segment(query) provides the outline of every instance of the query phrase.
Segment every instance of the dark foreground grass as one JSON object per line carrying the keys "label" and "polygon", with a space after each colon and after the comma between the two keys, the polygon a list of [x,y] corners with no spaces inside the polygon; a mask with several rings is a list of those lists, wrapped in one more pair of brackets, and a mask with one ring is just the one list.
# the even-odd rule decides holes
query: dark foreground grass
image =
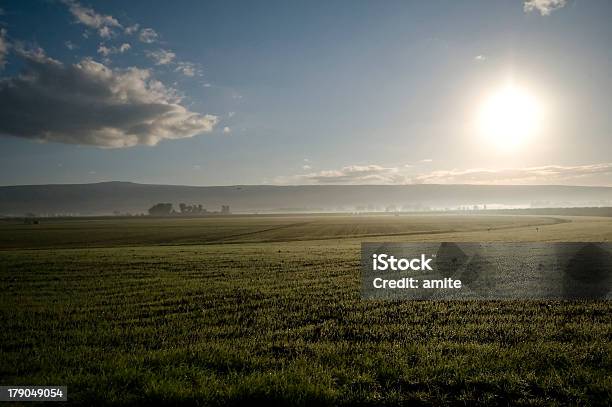
{"label": "dark foreground grass", "polygon": [[16,250],[0,252],[0,320],[0,381],[4,384],[68,385],[69,400],[83,404],[147,404],[240,405],[263,399],[269,405],[361,404],[562,405],[608,405],[612,399],[612,307],[609,302],[374,302],[359,299],[358,248],[353,242],[330,241],[313,246],[306,242],[191,246],[106,248],[65,250]]}

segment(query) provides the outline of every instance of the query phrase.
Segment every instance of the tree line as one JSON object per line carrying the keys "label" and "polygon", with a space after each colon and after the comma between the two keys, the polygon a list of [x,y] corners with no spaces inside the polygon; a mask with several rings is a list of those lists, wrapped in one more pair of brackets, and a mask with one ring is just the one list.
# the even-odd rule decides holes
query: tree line
{"label": "tree line", "polygon": [[228,205],[222,205],[220,212],[216,211],[209,211],[200,204],[195,204],[191,205],[183,203],[179,203],[178,211],[174,209],[173,203],[157,203],[147,210],[150,216],[161,216],[184,215],[195,215],[216,214],[220,213],[225,215],[230,213]]}

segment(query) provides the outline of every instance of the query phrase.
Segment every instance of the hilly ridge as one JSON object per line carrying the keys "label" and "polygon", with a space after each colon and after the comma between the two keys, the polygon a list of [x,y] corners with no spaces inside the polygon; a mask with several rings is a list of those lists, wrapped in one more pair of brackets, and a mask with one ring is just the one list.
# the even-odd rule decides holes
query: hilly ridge
{"label": "hilly ridge", "polygon": [[106,215],[114,213],[145,213],[149,207],[158,202],[201,204],[209,210],[219,210],[221,205],[230,205],[232,212],[293,212],[352,211],[409,210],[456,208],[461,206],[486,205],[490,208],[499,207],[549,207],[612,206],[612,187],[557,186],[435,185],[431,184],[413,185],[331,185],[287,186],[255,185],[231,186],[190,186],[142,184],[127,182],[104,182],[89,184],[64,184],[5,186],[0,187],[0,216],[21,216],[27,213],[46,215],[70,214],[75,215]]}

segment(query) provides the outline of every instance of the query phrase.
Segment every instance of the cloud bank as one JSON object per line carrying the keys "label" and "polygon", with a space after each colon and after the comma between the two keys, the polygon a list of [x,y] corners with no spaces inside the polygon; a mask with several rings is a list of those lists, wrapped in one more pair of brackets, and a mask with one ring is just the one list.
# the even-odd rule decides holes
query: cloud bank
{"label": "cloud bank", "polygon": [[570,181],[578,181],[583,178],[595,176],[604,176],[608,177],[612,176],[612,163],[597,164],[574,166],[565,166],[553,165],[534,167],[498,169],[500,170],[485,169],[449,170],[435,171],[415,177],[414,181],[417,183],[425,183],[460,184],[464,183],[471,184],[539,184],[562,183]]}
{"label": "cloud bank", "polygon": [[48,141],[116,148],[140,145],[155,145],[162,140],[186,138],[212,130],[219,119],[215,116],[192,112],[180,104],[181,99],[175,90],[152,78],[150,70],[131,68],[121,70],[113,69],[91,59],[87,58],[74,65],[64,64],[46,56],[42,50],[19,50],[18,54],[25,62],[25,68],[19,75],[0,80],[0,134],[35,140]]}
{"label": "cloud bank", "polygon": [[[612,163],[588,164],[587,165],[569,166],[552,165],[532,167],[496,169],[479,168],[460,170],[439,170],[417,173],[412,170],[413,166],[393,167],[387,167],[379,165],[356,165],[346,166],[337,170],[327,170],[291,176],[276,177],[275,184],[383,184],[390,185],[413,184],[471,184],[504,185],[563,184],[570,185],[586,184],[612,186]],[[306,165],[302,168],[309,171],[311,167]]]}

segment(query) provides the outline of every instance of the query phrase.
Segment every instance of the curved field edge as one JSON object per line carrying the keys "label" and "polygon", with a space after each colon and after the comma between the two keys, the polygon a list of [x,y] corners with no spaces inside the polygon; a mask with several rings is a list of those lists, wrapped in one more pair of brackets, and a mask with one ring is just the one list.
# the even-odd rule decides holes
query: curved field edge
{"label": "curved field edge", "polygon": [[110,247],[148,245],[195,245],[202,244],[306,241],[382,237],[395,237],[428,236],[453,233],[505,231],[511,229],[543,227],[573,221],[568,218],[533,216],[486,215],[472,216],[444,215],[362,216],[339,215],[319,217],[279,217],[179,219],[105,219],[101,220],[71,219],[47,219],[38,224],[24,224],[17,221],[0,221],[0,250],[35,248],[57,248]]}

